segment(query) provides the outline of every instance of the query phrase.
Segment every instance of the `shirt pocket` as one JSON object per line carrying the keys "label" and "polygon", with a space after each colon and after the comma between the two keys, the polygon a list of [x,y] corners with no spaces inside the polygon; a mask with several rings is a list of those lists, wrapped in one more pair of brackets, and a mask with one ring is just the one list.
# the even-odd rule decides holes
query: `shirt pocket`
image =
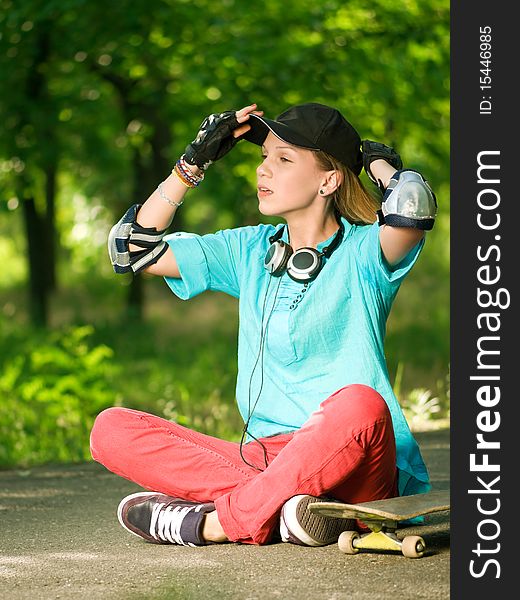
{"label": "shirt pocket", "polygon": [[293,311],[285,310],[274,310],[270,317],[267,327],[265,345],[266,343],[266,350],[273,359],[283,365],[289,365],[297,360],[295,348],[290,331],[290,319]]}

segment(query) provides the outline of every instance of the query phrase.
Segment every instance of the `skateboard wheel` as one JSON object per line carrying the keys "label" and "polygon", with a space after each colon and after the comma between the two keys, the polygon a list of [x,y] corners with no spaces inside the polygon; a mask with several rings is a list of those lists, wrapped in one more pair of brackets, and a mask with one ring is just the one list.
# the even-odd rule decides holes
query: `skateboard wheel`
{"label": "skateboard wheel", "polygon": [[359,549],[354,546],[354,540],[359,539],[360,536],[358,532],[354,531],[345,531],[340,534],[338,541],[338,546],[340,550],[344,553],[349,554],[355,554],[359,552]]}
{"label": "skateboard wheel", "polygon": [[425,549],[425,543],[423,539],[419,536],[406,536],[402,541],[402,553],[405,557],[410,558],[419,558],[423,556]]}

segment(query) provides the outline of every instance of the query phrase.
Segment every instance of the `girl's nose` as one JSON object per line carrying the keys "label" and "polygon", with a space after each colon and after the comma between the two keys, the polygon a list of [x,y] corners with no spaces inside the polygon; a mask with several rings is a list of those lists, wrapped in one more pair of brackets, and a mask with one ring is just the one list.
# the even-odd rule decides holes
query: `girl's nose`
{"label": "girl's nose", "polygon": [[256,170],[257,174],[258,177],[263,176],[269,176],[271,173],[270,169],[267,163],[267,159],[264,159],[258,166]]}

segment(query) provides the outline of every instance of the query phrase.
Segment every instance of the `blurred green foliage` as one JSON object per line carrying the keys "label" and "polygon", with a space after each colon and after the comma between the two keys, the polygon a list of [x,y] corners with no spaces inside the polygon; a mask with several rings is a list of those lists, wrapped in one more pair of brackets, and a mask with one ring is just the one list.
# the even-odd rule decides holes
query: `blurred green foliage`
{"label": "blurred green foliage", "polygon": [[[0,350],[0,467],[27,466],[46,462],[77,461],[89,459],[89,435],[95,416],[109,406],[122,405],[154,413],[205,433],[236,440],[240,438],[241,420],[233,400],[236,374],[236,324],[232,318],[208,330],[204,325],[204,316],[199,317],[200,329],[182,328],[183,315],[178,314],[179,328],[171,336],[163,334],[159,321],[136,323],[130,330],[118,323],[99,324],[96,329],[89,325],[73,327],[60,326],[51,331],[35,331],[29,336],[18,324],[0,320],[3,332]],[[230,318],[235,309],[234,302],[224,303],[224,313]],[[205,310],[203,304],[193,309],[194,314]]]}
{"label": "blurred green foliage", "polygon": [[[232,404],[236,371],[236,302],[213,293],[185,304],[176,300],[160,281],[144,278],[144,322],[122,322],[130,280],[113,275],[106,253],[106,232],[130,203],[141,202],[166,174],[207,114],[256,102],[269,118],[298,102],[315,101],[337,106],[365,137],[396,146],[407,166],[424,172],[439,200],[439,216],[416,267],[404,283],[389,320],[386,346],[390,376],[398,379],[402,401],[435,418],[448,415],[449,315],[449,0],[374,0],[369,3],[359,0],[266,0],[247,5],[236,0],[132,0],[109,3],[92,0],[0,0],[0,219],[0,314],[1,342],[0,455],[4,465],[49,460],[77,460],[87,457],[88,429],[95,414],[104,407],[117,403],[153,411],[213,434],[233,438],[240,432],[240,420]],[[242,141],[233,152],[211,167],[203,186],[192,192],[176,218],[175,227],[202,233],[259,222],[254,179],[259,149]],[[56,284],[48,286],[49,318],[45,330],[30,326],[29,248],[49,258],[43,267],[56,269]],[[28,235],[28,205],[34,201],[37,230],[47,229],[41,242]],[[406,400],[415,389],[429,390],[440,401],[441,413],[432,413],[425,394]],[[73,339],[85,350],[83,355],[71,346]],[[52,239],[54,246],[37,246]]]}
{"label": "blurred green foliage", "polygon": [[0,380],[0,441],[0,467],[54,461],[77,461],[88,459],[88,435],[95,416],[102,409],[111,405],[114,399],[107,379],[118,370],[112,361],[113,351],[104,344],[92,345],[89,339],[93,331],[92,327],[84,326],[37,336],[8,335],[2,338],[2,356],[7,358],[1,363]]}

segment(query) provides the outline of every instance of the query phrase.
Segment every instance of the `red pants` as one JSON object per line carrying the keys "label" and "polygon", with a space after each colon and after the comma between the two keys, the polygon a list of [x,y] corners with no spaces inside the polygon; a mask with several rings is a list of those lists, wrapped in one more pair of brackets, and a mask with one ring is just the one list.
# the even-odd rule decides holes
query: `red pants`
{"label": "red pants", "polygon": [[[395,443],[390,413],[383,398],[371,388],[363,385],[351,385],[340,389],[322,403],[320,407],[298,431],[260,439],[267,450],[268,466],[262,473],[247,465],[240,457],[238,443],[221,440],[191,430],[159,417],[126,408],[109,408],[98,415],[91,433],[91,451],[93,458],[111,471],[147,489],[190,500],[202,502],[214,501],[220,523],[229,540],[236,542],[263,544],[270,540],[284,502],[298,493],[330,497],[353,503],[397,496]],[[263,450],[259,443],[253,441],[243,446],[243,454],[248,463],[261,467],[265,466]]]}

